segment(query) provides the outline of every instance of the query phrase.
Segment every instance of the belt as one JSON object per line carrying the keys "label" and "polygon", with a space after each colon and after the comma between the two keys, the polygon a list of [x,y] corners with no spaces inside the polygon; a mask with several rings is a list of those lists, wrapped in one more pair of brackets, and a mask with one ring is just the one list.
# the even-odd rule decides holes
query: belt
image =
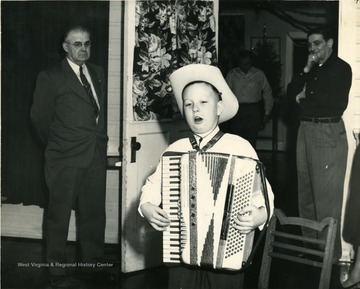
{"label": "belt", "polygon": [[311,117],[301,117],[300,120],[303,121],[317,123],[336,123],[340,121],[341,119],[341,117],[331,117],[325,118],[319,117],[321,118]]}

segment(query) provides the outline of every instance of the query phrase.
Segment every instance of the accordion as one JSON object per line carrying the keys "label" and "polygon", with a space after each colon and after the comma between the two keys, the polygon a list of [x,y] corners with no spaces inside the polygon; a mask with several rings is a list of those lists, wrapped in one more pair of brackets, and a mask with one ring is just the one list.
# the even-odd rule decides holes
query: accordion
{"label": "accordion", "polygon": [[253,245],[254,233],[242,234],[232,227],[233,221],[242,208],[250,205],[253,193],[259,193],[267,196],[263,164],[259,161],[251,158],[220,153],[191,151],[186,153],[166,152],[162,157],[162,208],[168,215],[170,219],[170,225],[163,235],[163,262],[169,264],[182,262],[186,264],[217,269],[238,270],[244,266],[252,250]]}

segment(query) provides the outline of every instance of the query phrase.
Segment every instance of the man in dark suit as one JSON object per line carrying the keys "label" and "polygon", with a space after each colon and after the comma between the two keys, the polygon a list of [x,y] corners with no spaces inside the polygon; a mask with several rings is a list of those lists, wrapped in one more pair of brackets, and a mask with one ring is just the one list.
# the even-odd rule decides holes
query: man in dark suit
{"label": "man in dark suit", "polygon": [[50,69],[42,72],[38,75],[31,114],[32,122],[39,137],[45,146],[45,173],[46,181],[49,191],[49,199],[46,218],[46,230],[47,260],[49,264],[51,279],[51,288],[81,288],[77,280],[66,275],[66,268],[71,265],[66,261],[66,245],[68,234],[71,211],[74,208],[78,209],[77,220],[77,232],[80,240],[82,257],[81,264],[93,264],[95,269],[98,260],[104,257],[106,170],[106,154],[108,137],[106,131],[104,113],[106,109],[105,104],[105,81],[103,69],[96,65],[86,62],[90,57],[91,44],[90,39],[90,32],[82,26],[77,26],[69,29],[65,34],[62,46],[67,56],[62,62]]}

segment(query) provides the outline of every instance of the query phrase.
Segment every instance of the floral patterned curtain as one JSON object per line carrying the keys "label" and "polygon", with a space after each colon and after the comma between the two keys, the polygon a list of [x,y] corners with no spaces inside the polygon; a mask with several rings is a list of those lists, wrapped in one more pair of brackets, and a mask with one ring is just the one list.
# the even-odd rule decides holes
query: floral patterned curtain
{"label": "floral patterned curtain", "polygon": [[135,39],[135,44],[133,70],[133,106],[134,120],[141,121],[179,118],[179,113],[172,95],[171,86],[169,82],[169,75],[178,68],[193,63],[200,63],[217,65],[214,5],[213,1],[179,0],[158,1],[154,0],[144,1],[137,0],[136,6]]}

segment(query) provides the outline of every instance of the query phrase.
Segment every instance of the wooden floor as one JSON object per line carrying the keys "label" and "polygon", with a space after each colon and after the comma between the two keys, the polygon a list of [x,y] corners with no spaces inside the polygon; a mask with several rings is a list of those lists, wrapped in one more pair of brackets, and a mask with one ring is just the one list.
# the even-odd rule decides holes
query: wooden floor
{"label": "wooden floor", "polygon": [[[18,288],[20,289],[35,288],[40,289],[45,287],[48,279],[48,273],[46,268],[40,266],[44,259],[44,249],[42,240],[37,240],[10,238],[1,238],[1,288],[6,289]],[[267,177],[273,188],[275,196],[275,206],[282,209],[288,215],[297,215],[297,190],[294,158],[293,154],[279,152],[281,153],[274,154],[267,152],[259,152],[259,158],[265,164],[267,171]],[[97,289],[113,288],[130,289],[166,289],[167,279],[167,267],[158,267],[139,272],[128,274],[124,274],[120,272],[120,256],[119,247],[115,245],[106,245],[106,255],[107,261],[111,262],[115,265],[110,269],[111,273],[117,274],[118,281],[116,285],[109,287],[103,286]],[[300,265],[296,267],[290,267],[286,262],[282,263],[280,262],[274,264],[270,282],[272,284],[271,288],[278,289],[316,289],[319,273],[318,269],[308,269]],[[245,276],[245,289],[256,289],[262,252],[262,246],[260,246],[252,265],[247,271]],[[339,267],[334,265],[331,284],[331,289],[338,289],[342,288],[339,282]],[[68,248],[68,255],[75,260],[77,249],[75,243],[69,243]],[[34,265],[38,263],[38,267]]]}

